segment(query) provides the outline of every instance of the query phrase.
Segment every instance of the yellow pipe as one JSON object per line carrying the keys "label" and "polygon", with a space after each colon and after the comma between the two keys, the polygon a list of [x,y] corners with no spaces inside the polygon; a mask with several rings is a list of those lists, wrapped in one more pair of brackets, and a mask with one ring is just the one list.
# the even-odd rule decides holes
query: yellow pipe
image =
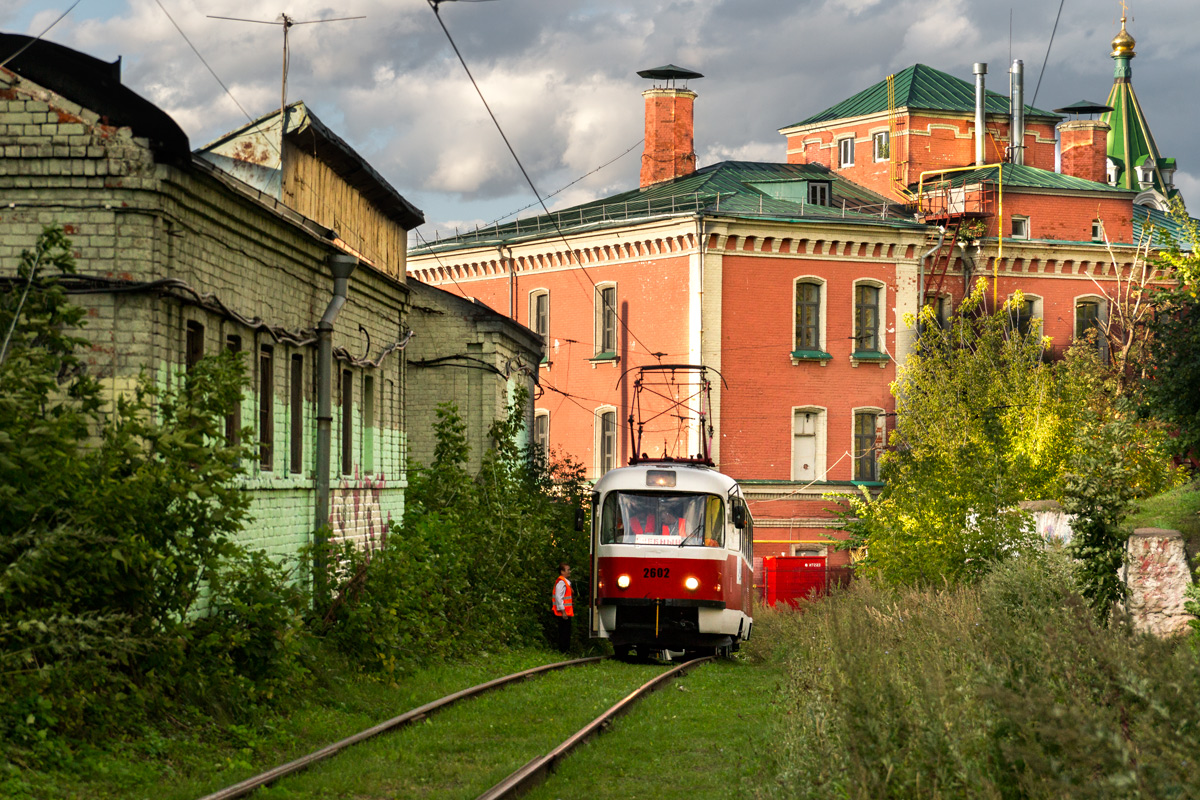
{"label": "yellow pipe", "polygon": [[825,539],[816,540],[810,539],[798,539],[776,540],[765,540],[755,538],[755,544],[828,544],[831,540]]}
{"label": "yellow pipe", "polygon": [[[998,265],[1002,258],[1003,248],[1003,162],[998,163],[934,170],[921,171],[919,179],[918,196],[919,202],[923,202],[923,184],[925,176],[931,174],[944,174],[954,172],[960,172],[984,169],[995,166],[998,170],[998,228],[997,232],[998,246],[998,253],[994,260],[993,269],[993,307],[995,308],[997,301]],[[924,298],[920,298],[920,304],[924,306]]]}

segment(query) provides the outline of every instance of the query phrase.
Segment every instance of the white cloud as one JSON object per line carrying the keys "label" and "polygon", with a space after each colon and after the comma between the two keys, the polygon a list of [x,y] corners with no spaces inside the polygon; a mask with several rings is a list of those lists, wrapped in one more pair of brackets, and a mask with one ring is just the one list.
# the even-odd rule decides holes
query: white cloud
{"label": "white cloud", "polygon": [[[970,81],[972,61],[990,62],[989,88],[1005,92],[1012,20],[1011,55],[1026,60],[1027,97],[1037,83],[1058,4],[1020,0],[1004,5],[963,0],[930,3],[921,0],[576,0],[506,0],[494,3],[444,3],[440,14],[540,192],[554,192],[617,156],[643,135],[640,69],[671,62],[698,71],[695,140],[701,164],[727,159],[785,161],[784,143],[777,130],[852,95],[900,69],[920,62]],[[334,9],[317,0],[294,0],[287,13],[297,21],[364,14],[368,19],[296,26],[292,30],[288,98],[302,99],[404,194],[425,210],[430,220],[489,221],[534,200],[426,2],[348,0]],[[175,116],[196,147],[246,120],[152,0],[88,0],[54,28],[48,38],[109,61],[122,55],[125,83]],[[1194,169],[1200,161],[1189,75],[1200,74],[1200,50],[1192,45],[1200,12],[1194,0],[1157,0],[1139,7],[1129,30],[1138,40],[1134,82],[1163,153]],[[251,117],[268,112],[279,105],[282,34],[280,27],[209,19],[206,14],[276,21],[281,7],[266,0],[161,0],[182,29]],[[1103,101],[1113,80],[1108,42],[1116,32],[1115,9],[1065,6],[1036,103],[1050,109],[1081,99]],[[549,203],[555,208],[637,186],[640,149],[566,189]],[[36,34],[60,13],[21,0],[0,12],[0,22]],[[1196,172],[1176,174],[1183,192],[1197,197]]]}

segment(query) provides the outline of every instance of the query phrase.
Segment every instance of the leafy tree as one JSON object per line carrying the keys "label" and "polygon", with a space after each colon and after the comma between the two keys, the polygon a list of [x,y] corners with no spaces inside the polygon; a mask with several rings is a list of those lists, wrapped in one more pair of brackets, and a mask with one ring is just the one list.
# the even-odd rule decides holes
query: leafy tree
{"label": "leafy tree", "polygon": [[[848,547],[866,549],[862,566],[895,583],[920,584],[973,581],[997,562],[1040,545],[1029,516],[1017,510],[1020,500],[1061,499],[1081,484],[1076,465],[1093,448],[1092,433],[1115,412],[1105,400],[1105,372],[1092,347],[1073,348],[1061,364],[1047,363],[1048,342],[1035,319],[1027,332],[1021,332],[1016,314],[1024,299],[1018,294],[993,314],[985,313],[984,281],[980,282],[944,329],[929,316],[921,327],[917,344],[892,387],[898,405],[890,450],[880,458],[886,486],[874,500],[869,494],[848,498]],[[1120,464],[1133,491],[1163,484],[1166,472],[1153,454],[1155,434],[1148,432],[1150,455]]]}
{"label": "leafy tree", "polygon": [[1150,351],[1151,361],[1144,387],[1148,411],[1173,427],[1177,433],[1173,443],[1179,455],[1192,455],[1194,465],[1200,456],[1200,225],[1188,217],[1181,203],[1175,202],[1170,213],[1181,229],[1181,242],[1168,236],[1166,249],[1160,254],[1157,265],[1167,277],[1173,278],[1173,285],[1159,290],[1154,297],[1155,314],[1150,325],[1152,336]]}
{"label": "leafy tree", "polygon": [[363,660],[366,665],[393,674],[425,660],[476,651],[483,646],[546,642],[551,584],[561,559],[574,564],[586,585],[587,534],[574,531],[575,510],[585,494],[581,467],[568,461],[545,462],[531,449],[523,451],[517,443],[523,426],[525,397],[521,393],[491,430],[493,445],[483,456],[480,472],[472,477],[464,468],[469,451],[463,421],[452,404],[437,408],[435,459],[428,467],[413,466],[403,522],[393,525],[384,545],[374,552],[357,551],[344,543],[330,562],[344,565],[335,582],[334,602],[324,621],[329,635],[346,652]]}
{"label": "leafy tree", "polygon": [[[245,386],[244,364],[232,353],[202,360],[165,390],[143,377],[133,397],[121,397],[105,411],[97,382],[88,376],[77,349],[86,341],[73,334],[84,321],[84,310],[70,304],[58,277],[74,270],[69,243],[58,229],[47,229],[21,258],[16,276],[0,294],[0,512],[0,675],[0,739],[38,742],[48,729],[95,736],[140,718],[144,710],[178,701],[182,690],[188,702],[231,702],[228,711],[240,714],[296,676],[300,599],[279,567],[244,551],[232,542],[249,512],[239,460],[250,456],[247,447],[225,445],[224,418]],[[200,624],[196,613],[206,585],[212,613]]]}

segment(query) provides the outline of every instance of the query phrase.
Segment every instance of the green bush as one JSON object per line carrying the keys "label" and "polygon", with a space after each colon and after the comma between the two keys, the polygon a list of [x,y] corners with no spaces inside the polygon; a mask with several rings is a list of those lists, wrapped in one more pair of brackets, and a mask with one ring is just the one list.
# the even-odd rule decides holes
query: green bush
{"label": "green bush", "polygon": [[435,460],[427,467],[413,466],[403,522],[393,524],[384,544],[377,550],[358,551],[346,544],[333,546],[329,559],[333,569],[333,602],[323,621],[326,635],[347,653],[360,658],[364,666],[390,674],[427,661],[475,651],[484,646],[546,644],[550,624],[549,597],[559,560],[574,564],[579,585],[587,585],[587,534],[574,531],[575,510],[583,501],[582,469],[566,461],[547,465],[531,451],[522,451],[517,443],[523,417],[524,397],[517,397],[505,418],[491,428],[494,445],[483,457],[481,471],[473,477],[464,469],[468,454],[464,422],[452,405],[439,406]]}
{"label": "green bush", "polygon": [[945,798],[1186,797],[1200,793],[1200,776],[1194,768],[1200,712],[1193,699],[1200,686],[1200,661],[1186,644],[1135,635],[1122,626],[1102,627],[1078,590],[1073,564],[1061,552],[1006,561],[973,587],[894,591],[862,580],[845,593],[805,607],[804,613],[759,613],[755,638],[777,640],[752,651],[760,658],[783,661],[787,668],[780,763],[785,765],[773,794],[782,797]]}
{"label": "green bush", "polygon": [[[16,281],[0,292],[0,564],[0,741],[28,749],[28,757],[53,756],[62,749],[60,737],[98,740],[170,710],[174,716],[221,707],[234,716],[247,714],[301,676],[299,599],[278,567],[233,545],[249,508],[240,463],[251,454],[247,447],[225,445],[224,419],[246,385],[244,363],[230,352],[203,359],[164,388],[143,375],[135,394],[104,410],[99,389],[77,352],[86,341],[74,335],[84,320],[84,310],[71,304],[58,279],[74,269],[69,242],[52,228],[21,258]],[[211,616],[201,615],[206,586]]]}

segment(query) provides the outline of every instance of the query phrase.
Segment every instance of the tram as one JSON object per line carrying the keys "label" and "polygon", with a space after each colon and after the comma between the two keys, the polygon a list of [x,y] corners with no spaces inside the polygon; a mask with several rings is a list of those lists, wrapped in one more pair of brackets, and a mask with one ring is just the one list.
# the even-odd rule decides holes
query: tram
{"label": "tram", "polygon": [[[644,366],[635,384],[635,410],[641,411],[640,396],[656,376],[674,382],[689,374],[699,399],[700,451],[699,455],[647,457],[641,450],[644,421],[634,431],[634,412],[630,416],[631,435],[636,445],[629,466],[609,470],[595,485],[592,496],[590,636],[609,639],[619,656],[635,652],[642,657],[656,651],[684,651],[728,654],[750,637],[752,629],[753,521],[740,487],[733,479],[717,471],[710,456],[711,426],[707,426],[707,400],[710,387],[703,367],[691,365]],[[670,403],[687,409],[687,398]]]}

